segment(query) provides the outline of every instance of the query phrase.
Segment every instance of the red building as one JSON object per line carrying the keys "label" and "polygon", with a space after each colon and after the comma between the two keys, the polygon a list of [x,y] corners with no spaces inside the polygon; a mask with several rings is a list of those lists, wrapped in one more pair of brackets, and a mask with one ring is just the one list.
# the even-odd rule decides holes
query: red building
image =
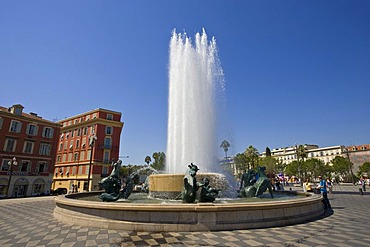
{"label": "red building", "polygon": [[350,146],[345,147],[345,151],[346,155],[345,157],[349,158],[350,160],[353,164],[353,171],[356,175],[359,170],[359,166],[363,165],[366,162],[370,162],[370,144],[364,144],[360,145],[356,145]]}
{"label": "red building", "polygon": [[108,176],[111,171],[111,164],[112,160],[118,160],[119,156],[120,138],[121,132],[124,124],[121,120],[121,113],[109,110],[99,108],[94,110],[71,117],[58,122],[62,126],[59,137],[57,155],[53,179],[53,189],[61,188],[65,188],[70,192],[76,192],[98,190],[98,183],[103,177]]}
{"label": "red building", "polygon": [[24,106],[17,104],[9,108],[0,107],[0,193],[0,197],[22,197],[39,195],[49,193],[51,188],[54,166],[56,158],[57,142],[60,131],[60,124],[43,119],[35,113],[28,114],[23,112]]}

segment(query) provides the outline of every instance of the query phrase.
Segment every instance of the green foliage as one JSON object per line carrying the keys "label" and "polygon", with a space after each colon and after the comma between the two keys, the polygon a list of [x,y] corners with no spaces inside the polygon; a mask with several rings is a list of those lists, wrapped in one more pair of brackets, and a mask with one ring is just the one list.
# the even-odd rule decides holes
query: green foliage
{"label": "green foliage", "polygon": [[307,157],[306,149],[305,149],[304,145],[299,145],[297,149],[297,153],[298,161],[304,161]]}
{"label": "green foliage", "polygon": [[269,147],[266,147],[266,156],[269,157],[271,156],[271,151]]}
{"label": "green foliage", "polygon": [[166,156],[164,152],[154,152],[152,156],[154,160],[152,164],[151,163],[151,167],[157,170],[163,170],[164,166],[165,166]]}
{"label": "green foliage", "polygon": [[230,143],[226,140],[223,140],[223,141],[220,146],[220,147],[224,149],[225,155],[226,158],[227,156],[228,148],[230,147]]}
{"label": "green foliage", "polygon": [[297,176],[298,172],[298,161],[294,161],[290,163],[286,166],[285,170],[285,174],[289,176]]}
{"label": "green foliage", "polygon": [[270,178],[280,172],[282,172],[284,167],[283,167],[282,163],[277,160],[276,158],[269,156],[261,158],[259,162],[260,166],[265,166],[266,168],[266,174],[268,174]]}
{"label": "green foliage", "polygon": [[249,167],[253,169],[257,167],[258,165],[259,157],[259,153],[257,149],[251,145],[245,150],[244,155],[248,158],[249,162]]}
{"label": "green foliage", "polygon": [[358,175],[359,177],[366,173],[368,177],[370,174],[370,162],[367,162],[363,163],[360,167],[359,165],[359,170]]}
{"label": "green foliage", "polygon": [[245,153],[239,153],[237,154],[236,154],[234,158],[234,162],[236,166],[236,167],[238,170],[242,170],[243,171],[248,169],[248,165],[249,161],[247,157],[243,154]]}
{"label": "green foliage", "polygon": [[333,164],[333,168],[334,172],[343,176],[349,175],[348,174],[350,169],[352,165],[349,160],[345,158],[340,156],[336,156],[331,162]]}

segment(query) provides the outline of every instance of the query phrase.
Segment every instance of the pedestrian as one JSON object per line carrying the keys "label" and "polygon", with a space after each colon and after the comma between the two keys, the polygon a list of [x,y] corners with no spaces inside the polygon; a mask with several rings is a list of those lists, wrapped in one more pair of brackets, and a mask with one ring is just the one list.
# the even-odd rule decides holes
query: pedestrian
{"label": "pedestrian", "polygon": [[330,179],[328,177],[326,184],[327,182],[327,187],[329,191],[329,195],[332,195],[333,191],[333,185]]}
{"label": "pedestrian", "polygon": [[323,198],[322,200],[324,207],[324,209],[331,208],[331,206],[329,200],[327,196],[327,185],[326,180],[321,177],[323,176],[319,176],[319,179],[320,181],[318,186],[317,189],[320,189],[321,194]]}
{"label": "pedestrian", "polygon": [[366,181],[364,177],[362,176],[360,180],[362,189],[363,192],[367,191],[366,190]]}
{"label": "pedestrian", "polygon": [[313,192],[312,187],[312,186],[309,179],[307,178],[304,184],[303,185],[304,191],[307,192]]}

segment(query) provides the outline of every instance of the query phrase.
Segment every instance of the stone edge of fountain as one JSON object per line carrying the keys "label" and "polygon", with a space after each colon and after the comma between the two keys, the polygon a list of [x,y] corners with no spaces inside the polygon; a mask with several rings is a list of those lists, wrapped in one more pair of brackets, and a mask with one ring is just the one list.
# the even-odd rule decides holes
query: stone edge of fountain
{"label": "stone edge of fountain", "polygon": [[[174,232],[181,231],[203,231],[226,230],[248,229],[272,227],[290,225],[301,223],[318,218],[324,211],[321,201],[321,196],[312,193],[294,192],[300,195],[307,195],[296,199],[266,202],[260,202],[225,204],[201,203],[185,204],[136,204],[93,202],[89,201],[77,200],[74,198],[89,195],[96,195],[101,192],[91,192],[89,193],[84,193],[58,196],[55,200],[56,204],[54,212],[54,217],[64,223],[82,226],[91,226],[108,229],[139,231],[170,231]],[[284,193],[292,193],[288,191]]]}

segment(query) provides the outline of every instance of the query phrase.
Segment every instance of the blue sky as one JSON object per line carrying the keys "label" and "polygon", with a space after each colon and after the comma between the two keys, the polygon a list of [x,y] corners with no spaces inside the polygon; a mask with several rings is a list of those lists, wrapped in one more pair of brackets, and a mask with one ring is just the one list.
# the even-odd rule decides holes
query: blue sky
{"label": "blue sky", "polygon": [[125,123],[122,133],[120,154],[131,156],[124,163],[143,164],[145,156],[157,151],[166,151],[168,86],[168,46],[174,27],[179,32],[185,32],[191,38],[204,27],[209,38],[215,36],[226,83],[227,123],[225,137],[231,144],[230,155],[242,152],[251,144],[262,153],[266,147],[275,148],[307,143],[321,146],[362,144],[369,143],[370,101],[370,1],[216,1],[0,1],[0,105],[8,107],[16,103],[22,104],[27,112],[36,112],[47,120],[61,119],[98,108],[104,108],[122,112],[122,119]]}

